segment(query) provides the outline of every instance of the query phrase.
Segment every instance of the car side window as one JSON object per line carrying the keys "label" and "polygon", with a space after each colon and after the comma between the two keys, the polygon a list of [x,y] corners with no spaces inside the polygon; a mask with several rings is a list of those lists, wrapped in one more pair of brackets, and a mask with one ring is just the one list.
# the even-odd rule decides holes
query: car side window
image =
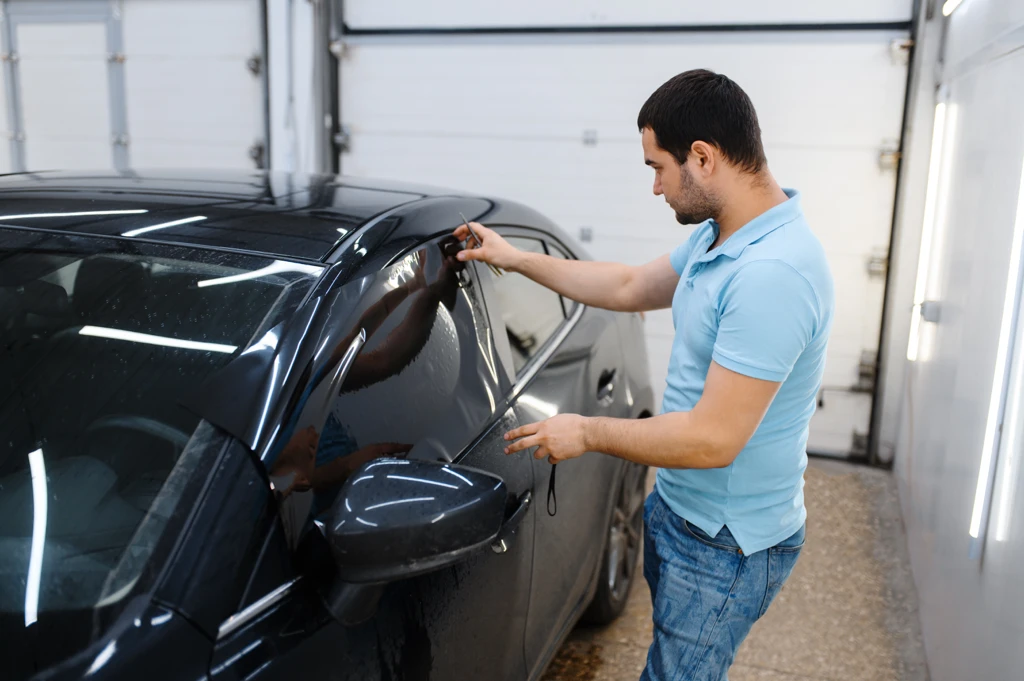
{"label": "car side window", "polygon": [[[486,327],[486,311],[476,286],[468,285],[458,272],[466,268],[436,241],[424,244],[386,269],[344,285],[337,293],[344,300],[335,303],[338,319],[344,319],[323,343],[331,349],[329,358],[304,390],[296,416],[283,425],[278,448],[267,465],[280,502],[281,516],[290,545],[295,547],[313,520],[325,521],[343,483],[362,465],[379,457],[415,458],[452,461],[492,418],[499,389],[485,353],[479,346],[478,328]],[[330,380],[354,342],[358,345],[361,331],[366,337],[338,385]]]}
{"label": "car side window", "polygon": [[[520,373],[534,355],[538,353],[548,339],[553,336],[566,317],[561,298],[558,294],[518,273],[506,272],[502,276],[494,278],[494,286],[512,353],[513,363],[516,374]],[[517,236],[507,236],[505,240],[521,250],[538,253],[546,253],[544,242],[537,239]]]}
{"label": "car side window", "polygon": [[[566,259],[572,259],[561,248],[549,241],[544,242],[548,255],[554,258],[565,260]],[[568,318],[573,308],[577,304],[573,301],[563,296],[559,296],[564,314]]]}

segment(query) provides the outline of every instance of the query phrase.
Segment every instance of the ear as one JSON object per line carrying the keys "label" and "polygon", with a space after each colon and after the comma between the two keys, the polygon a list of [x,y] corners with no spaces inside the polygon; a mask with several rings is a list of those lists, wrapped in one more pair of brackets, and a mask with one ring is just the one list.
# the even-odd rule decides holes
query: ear
{"label": "ear", "polygon": [[690,151],[697,169],[705,177],[710,176],[714,171],[716,164],[716,150],[710,144],[699,140],[692,143]]}

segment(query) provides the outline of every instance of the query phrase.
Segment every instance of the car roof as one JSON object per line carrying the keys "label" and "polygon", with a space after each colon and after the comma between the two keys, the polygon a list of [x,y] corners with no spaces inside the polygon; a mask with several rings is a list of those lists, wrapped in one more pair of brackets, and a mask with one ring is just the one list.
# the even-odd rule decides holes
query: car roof
{"label": "car roof", "polygon": [[266,254],[284,258],[324,261],[341,242],[373,218],[403,205],[456,193],[436,187],[331,175],[306,175],[259,171],[212,171],[158,170],[81,172],[57,171],[23,173],[0,176],[0,225],[101,236],[129,237],[150,241]]}

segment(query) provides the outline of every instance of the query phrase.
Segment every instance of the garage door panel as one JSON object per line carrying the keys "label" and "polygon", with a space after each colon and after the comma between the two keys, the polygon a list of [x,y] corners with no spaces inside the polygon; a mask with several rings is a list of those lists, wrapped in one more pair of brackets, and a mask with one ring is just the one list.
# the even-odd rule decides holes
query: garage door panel
{"label": "garage door panel", "polygon": [[127,58],[125,66],[128,117],[132,146],[132,162],[136,167],[253,167],[247,152],[251,145],[265,139],[265,108],[262,79],[248,70],[247,59],[262,54],[261,8],[257,0],[185,0],[177,3],[160,0],[134,0],[125,4],[124,39]]}
{"label": "garage door panel", "polygon": [[[824,394],[824,406],[816,410],[810,424],[810,433],[807,447],[810,452],[843,456],[851,451],[854,429],[850,423],[866,423],[870,420],[871,398],[870,394],[835,392]],[[858,429],[860,433],[866,434],[866,428]]]}
{"label": "garage door panel", "polygon": [[243,67],[240,63],[228,60],[181,59],[169,61],[140,57],[125,65],[128,85],[128,103],[133,140],[186,140],[188,144],[233,140],[243,152],[252,141],[253,134],[259,134],[263,118],[260,102],[261,92],[259,82],[252,78],[239,78],[237,72]]}
{"label": "garage door panel", "polygon": [[[352,152],[343,157],[345,173],[418,181],[426,177],[438,185],[514,198],[531,204],[577,236],[581,227],[590,227],[596,238],[626,236],[642,241],[659,241],[665,252],[687,239],[693,228],[678,225],[663,199],[651,193],[653,172],[642,164],[638,134],[628,143],[600,143],[592,148],[580,142],[520,139],[440,137],[427,134],[389,135],[354,132]],[[770,147],[766,150],[775,176],[785,186],[800,189],[806,217],[828,253],[867,256],[888,245],[895,175],[878,167],[878,150],[812,150]]]}
{"label": "garage door panel", "polygon": [[250,56],[261,53],[261,26],[258,2],[254,0],[131,0],[124,3],[123,10],[125,29],[124,42],[126,51],[132,55],[156,57],[173,60],[178,55],[187,55],[191,60],[233,56],[242,62]]}
{"label": "garage door panel", "polygon": [[139,143],[133,153],[133,166],[146,169],[171,168],[238,168],[251,167],[251,160],[244,148],[240,148],[237,144],[220,144],[208,143],[200,145],[189,145],[184,148],[180,144],[173,141],[155,140],[148,140]]}
{"label": "garage door panel", "polygon": [[697,0],[636,0],[627,4],[617,0],[587,0],[580,2],[551,2],[547,0],[520,0],[514,3],[482,3],[477,0],[447,0],[443,3],[424,3],[418,0],[393,0],[387,3],[376,0],[348,0],[345,4],[345,20],[352,28],[409,27],[584,26],[616,24],[639,25],[687,25],[753,23],[888,21],[908,21],[911,15],[911,0],[867,0],[857,3],[822,2],[818,0],[779,0],[767,3],[762,0],[733,0],[727,3],[713,3]]}
{"label": "garage door panel", "polygon": [[18,25],[16,31],[17,46],[22,59],[18,62],[21,106],[27,167],[32,169],[108,167],[112,165],[110,111],[105,25],[98,23],[43,23]]}
{"label": "garage door panel", "polygon": [[[901,34],[871,35],[808,36],[700,37],[646,37],[639,44],[473,44],[352,44],[344,63],[346,74],[340,82],[345,121],[359,125],[359,132],[399,134],[410,132],[465,136],[539,136],[549,139],[580,140],[584,128],[596,130],[599,140],[635,141],[637,112],[650,93],[669,77],[689,68],[706,67],[731,75],[757,103],[766,144],[877,148],[883,139],[899,137],[905,67],[891,61],[887,40]],[[379,88],[380,81],[402,82],[402,87]],[[785,102],[785,106],[764,106],[769,101]]]}

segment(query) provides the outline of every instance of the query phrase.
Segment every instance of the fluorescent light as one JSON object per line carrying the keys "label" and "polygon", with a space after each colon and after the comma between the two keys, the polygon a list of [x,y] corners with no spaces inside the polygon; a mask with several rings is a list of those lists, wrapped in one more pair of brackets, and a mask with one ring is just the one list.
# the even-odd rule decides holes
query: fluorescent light
{"label": "fluorescent light", "polygon": [[46,474],[42,448],[28,454],[30,469],[33,499],[33,525],[28,573],[26,585],[25,608],[25,627],[29,626],[37,621],[41,575],[48,511],[48,499]]}
{"label": "fluorescent light", "polygon": [[[1015,487],[1018,476],[1017,466],[1019,444],[1018,439],[1019,417],[1022,407],[1021,400],[1024,383],[1024,356],[1019,354],[1013,370],[1013,382],[1005,410],[1009,416],[1002,430],[1004,438],[1000,446],[1000,462],[998,503],[995,526],[995,540],[1000,543],[1007,539],[1011,515],[1014,503]],[[1018,344],[1022,334],[1017,333]]]}
{"label": "fluorescent light", "polygon": [[942,14],[945,16],[949,16],[962,4],[963,0],[946,0],[942,7]]}
{"label": "fluorescent light", "polygon": [[325,269],[321,266],[308,265],[280,260],[276,260],[269,265],[263,268],[239,274],[213,279],[198,281],[197,286],[201,288],[240,282],[278,273],[289,272],[298,272],[313,275],[318,275]]}
{"label": "fluorescent light", "polygon": [[947,104],[940,101],[935,108],[929,167],[926,186],[925,207],[922,228],[917,275],[914,292],[913,307],[907,353],[907,359],[912,362],[918,359],[921,320],[920,308],[925,299],[935,230],[937,222],[936,216],[940,199],[939,186],[943,168],[943,154],[945,138]]}
{"label": "fluorescent light", "polygon": [[169,347],[227,353],[233,353],[238,347],[232,345],[192,341],[103,327],[91,326],[84,326],[79,330],[80,335],[97,337]]}
{"label": "fluorescent light", "polygon": [[195,217],[186,218],[154,225],[129,231],[122,234],[122,236],[129,237],[133,237],[154,231],[180,225],[206,220],[206,216],[193,216]]}
{"label": "fluorescent light", "polygon": [[145,209],[137,209],[135,210],[90,211],[79,212],[45,213],[6,215],[0,215],[0,220],[29,219],[43,218],[64,217],[102,216],[115,215],[140,214],[149,212]]}
{"label": "fluorescent light", "polygon": [[970,527],[970,536],[979,539],[983,517],[987,509],[992,479],[992,465],[995,458],[997,444],[996,439],[999,428],[1011,334],[1014,326],[1020,285],[1022,243],[1024,239],[1024,166],[1022,166],[1021,177],[1009,262],[995,366],[978,477]]}

